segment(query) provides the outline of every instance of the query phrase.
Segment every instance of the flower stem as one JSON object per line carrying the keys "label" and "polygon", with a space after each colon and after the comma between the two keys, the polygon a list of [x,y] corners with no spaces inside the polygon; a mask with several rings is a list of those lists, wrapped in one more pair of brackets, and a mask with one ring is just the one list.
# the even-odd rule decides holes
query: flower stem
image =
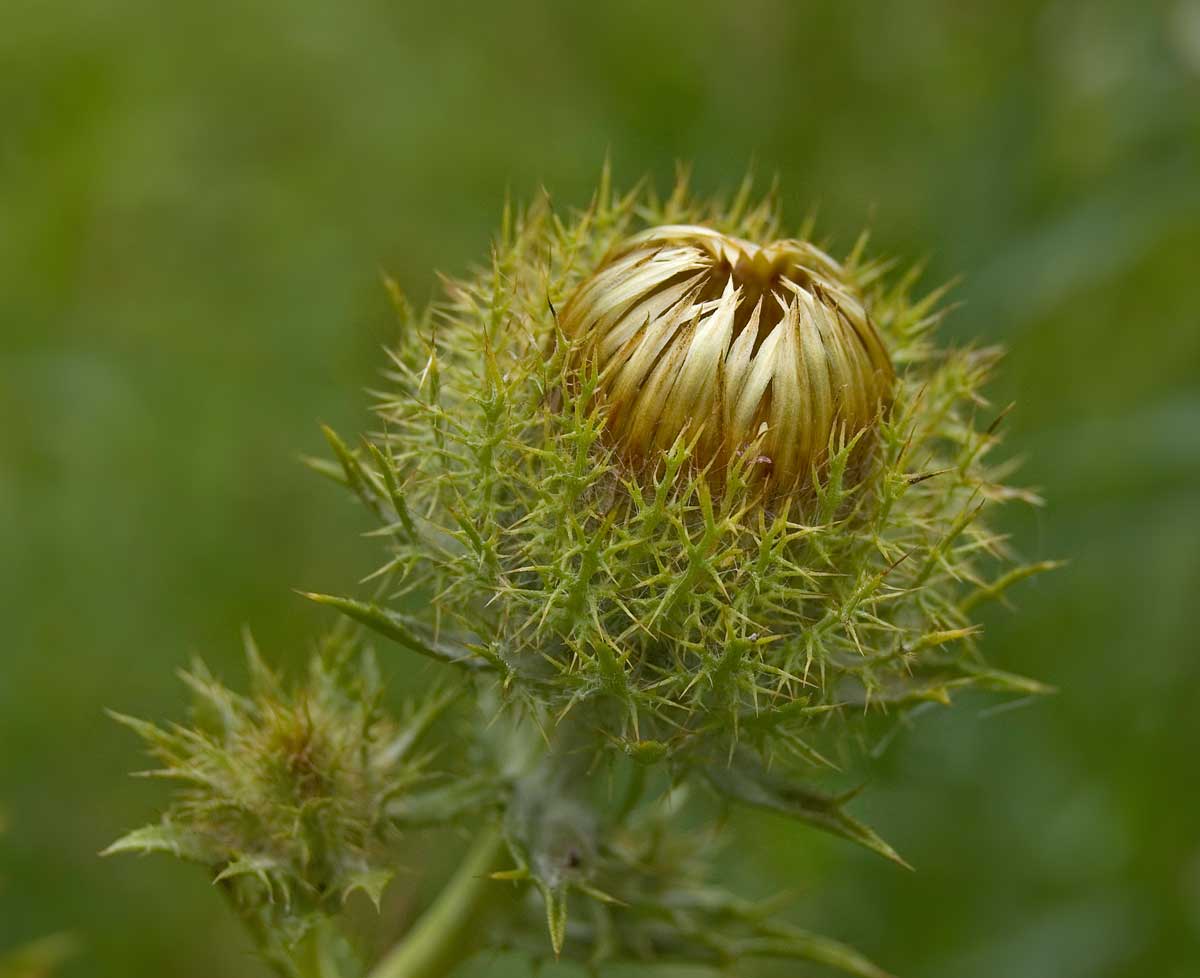
{"label": "flower stem", "polygon": [[447,885],[402,941],[383,958],[370,974],[368,978],[443,978],[451,973],[452,969],[477,948],[469,931],[479,932],[479,915],[489,895],[486,891],[496,885],[488,878],[504,849],[499,830],[490,828],[482,831]]}
{"label": "flower stem", "polygon": [[342,978],[342,970],[337,961],[334,946],[339,937],[331,920],[320,920],[306,937],[300,949],[305,978]]}

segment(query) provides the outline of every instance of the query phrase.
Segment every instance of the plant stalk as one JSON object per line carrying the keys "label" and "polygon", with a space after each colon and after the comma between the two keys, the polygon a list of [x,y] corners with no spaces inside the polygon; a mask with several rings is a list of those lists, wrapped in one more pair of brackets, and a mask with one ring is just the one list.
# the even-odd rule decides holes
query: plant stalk
{"label": "plant stalk", "polygon": [[300,949],[301,965],[305,978],[342,978],[342,970],[335,955],[334,944],[339,939],[337,930],[331,920],[320,920],[306,937]]}
{"label": "plant stalk", "polygon": [[498,866],[498,861],[504,849],[502,837],[496,828],[483,829],[450,881],[405,937],[373,969],[367,978],[443,978],[476,949],[480,928],[480,914],[491,895],[489,889],[501,889],[488,877]]}

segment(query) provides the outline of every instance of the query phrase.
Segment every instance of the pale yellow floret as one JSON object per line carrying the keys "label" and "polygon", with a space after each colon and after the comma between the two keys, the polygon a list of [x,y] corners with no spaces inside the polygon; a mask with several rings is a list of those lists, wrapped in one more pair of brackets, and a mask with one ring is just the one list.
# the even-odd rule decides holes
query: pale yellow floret
{"label": "pale yellow floret", "polygon": [[887,351],[866,310],[835,260],[808,242],[788,239],[761,245],[698,225],[667,225],[648,229],[627,239],[571,297],[561,319],[577,365],[597,372],[607,413],[607,428],[618,450],[630,462],[650,466],[682,436],[694,442],[693,459],[722,477],[723,467],[751,452],[775,490],[786,492],[806,487],[825,457],[832,438],[850,437],[873,424],[890,398],[894,374]]}

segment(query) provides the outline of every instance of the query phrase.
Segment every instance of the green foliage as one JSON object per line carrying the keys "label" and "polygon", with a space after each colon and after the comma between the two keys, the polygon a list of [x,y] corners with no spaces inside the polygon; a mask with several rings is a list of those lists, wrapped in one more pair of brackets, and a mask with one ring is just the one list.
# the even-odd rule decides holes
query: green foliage
{"label": "green foliage", "polygon": [[388,846],[402,826],[444,822],[479,804],[484,785],[468,778],[448,786],[431,766],[432,754],[422,745],[434,723],[456,697],[455,693],[435,693],[397,719],[388,716],[380,704],[381,689],[372,658],[342,637],[329,638],[311,661],[306,682],[291,689],[266,666],[247,635],[251,696],[237,694],[213,678],[200,663],[182,677],[194,694],[192,725],[163,727],[115,713],[113,717],[139,735],[161,766],[144,774],[179,783],[171,805],[158,822],[129,833],[107,848],[106,854],[162,852],[205,866],[258,934],[266,956],[286,974],[293,973],[297,945],[324,918],[337,912],[352,892],[361,891],[377,905],[395,870]]}
{"label": "green foliage", "polygon": [[[777,918],[778,901],[750,902],[728,893],[710,883],[710,859],[714,848],[712,832],[684,828],[679,820],[688,792],[678,789],[667,799],[638,808],[604,832],[595,848],[585,849],[566,827],[579,821],[568,812],[579,800],[565,799],[560,791],[539,794],[566,819],[544,818],[537,824],[538,851],[531,852],[519,841],[513,846],[521,864],[518,869],[495,875],[505,879],[533,879],[542,895],[554,953],[573,952],[592,964],[616,960],[647,963],[680,962],[726,967],[757,956],[817,962],[861,978],[887,978],[886,973],[851,948],[784,923]],[[558,867],[536,866],[549,850],[565,847],[572,857],[573,878]],[[541,935],[518,933],[512,940],[538,956]],[[572,891],[588,900],[579,912],[570,914]],[[587,874],[579,869],[589,861],[593,866]]]}

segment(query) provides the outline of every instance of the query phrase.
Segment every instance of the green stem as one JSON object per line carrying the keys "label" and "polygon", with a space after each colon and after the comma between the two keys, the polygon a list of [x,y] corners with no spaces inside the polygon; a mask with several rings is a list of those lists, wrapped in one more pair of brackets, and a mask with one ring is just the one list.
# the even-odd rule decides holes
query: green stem
{"label": "green stem", "polygon": [[342,978],[341,971],[335,956],[334,944],[338,939],[338,934],[332,922],[328,920],[320,920],[305,938],[299,950],[303,970],[306,978]]}
{"label": "green stem", "polygon": [[368,978],[443,978],[451,973],[452,969],[476,949],[480,914],[489,896],[488,889],[500,889],[489,878],[504,849],[500,832],[494,828],[482,831],[447,885],[402,941],[385,956],[370,974]]}
{"label": "green stem", "polygon": [[646,784],[646,766],[642,764],[635,764],[630,773],[622,800],[614,815],[614,821],[620,824],[624,822],[640,802],[645,792]]}
{"label": "green stem", "polygon": [[279,978],[303,978],[291,956],[281,952],[271,939],[271,935],[258,915],[241,907],[235,896],[235,891],[231,882],[227,880],[220,884],[222,894],[249,934],[262,959]]}

